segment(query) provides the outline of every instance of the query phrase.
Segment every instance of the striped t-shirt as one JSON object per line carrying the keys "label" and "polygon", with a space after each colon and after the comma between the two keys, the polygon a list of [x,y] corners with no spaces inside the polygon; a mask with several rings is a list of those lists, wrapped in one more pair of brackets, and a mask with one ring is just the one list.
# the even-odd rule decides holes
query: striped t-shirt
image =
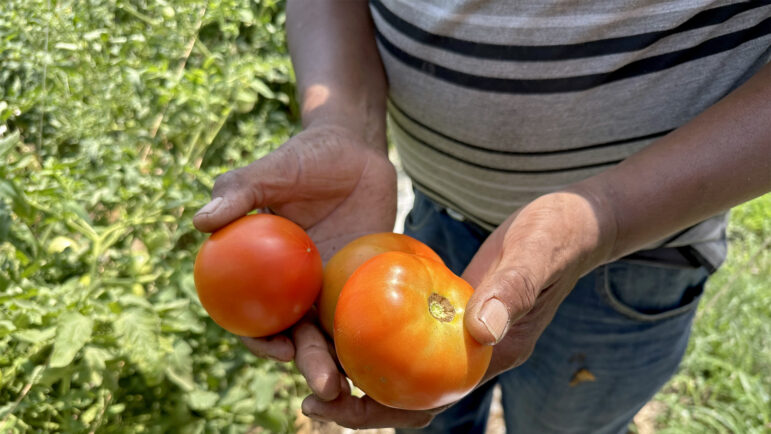
{"label": "striped t-shirt", "polygon": [[[616,164],[685,123],[747,80],[771,58],[771,0],[744,1],[678,0],[550,0],[528,1],[478,0],[370,0],[377,41],[389,83],[389,120],[391,136],[414,187],[440,204],[487,229],[493,229],[519,207],[541,195],[596,174]],[[720,215],[650,246],[691,246],[711,265],[717,267],[725,257],[725,215]]]}

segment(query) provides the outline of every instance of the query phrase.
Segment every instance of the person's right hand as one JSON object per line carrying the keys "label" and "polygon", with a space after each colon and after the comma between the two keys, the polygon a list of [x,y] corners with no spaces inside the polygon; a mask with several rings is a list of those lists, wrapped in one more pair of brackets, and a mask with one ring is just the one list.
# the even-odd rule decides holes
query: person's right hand
{"label": "person's right hand", "polygon": [[[327,125],[310,127],[292,138],[275,151],[245,167],[230,171],[217,178],[212,193],[212,200],[198,211],[193,220],[195,227],[204,232],[212,232],[255,209],[265,209],[294,221],[305,229],[314,241],[325,261],[348,242],[362,235],[375,232],[392,231],[396,209],[396,173],[384,149],[366,142],[363,137],[344,127]],[[306,318],[288,332],[265,338],[242,338],[249,350],[258,356],[281,361],[295,360],[315,395],[322,399],[334,399],[347,384],[337,369],[332,348],[314,321]]]}

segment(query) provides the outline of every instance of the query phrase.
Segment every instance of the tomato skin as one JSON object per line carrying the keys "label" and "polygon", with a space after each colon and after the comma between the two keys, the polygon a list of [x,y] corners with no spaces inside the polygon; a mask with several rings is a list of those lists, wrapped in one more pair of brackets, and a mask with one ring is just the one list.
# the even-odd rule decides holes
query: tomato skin
{"label": "tomato skin", "polygon": [[388,232],[365,235],[354,240],[347,244],[328,261],[324,269],[324,273],[322,290],[317,302],[317,306],[321,325],[330,336],[333,334],[333,327],[335,311],[339,295],[344,285],[348,279],[359,266],[376,255],[390,251],[398,251],[423,256],[442,263],[442,260],[432,249],[423,243],[407,235]]}
{"label": "tomato skin", "polygon": [[[493,347],[479,344],[464,328],[465,306],[473,292],[473,288],[441,263],[420,256],[399,252],[387,252],[374,257],[357,269],[344,286],[338,301],[334,323],[334,340],[339,361],[352,382],[373,399],[387,406],[411,410],[423,410],[439,407],[459,400],[476,386],[488,368]],[[436,302],[441,306],[452,306],[452,315],[447,314],[448,309],[437,308]]]}
{"label": "tomato skin", "polygon": [[252,214],[239,219],[212,234],[202,245],[197,255],[194,267],[194,280],[201,304],[216,323],[230,332],[240,336],[261,337],[272,335],[284,330],[294,324],[309,310],[319,293],[323,274],[321,257],[315,245],[303,229],[286,218],[269,214]]}

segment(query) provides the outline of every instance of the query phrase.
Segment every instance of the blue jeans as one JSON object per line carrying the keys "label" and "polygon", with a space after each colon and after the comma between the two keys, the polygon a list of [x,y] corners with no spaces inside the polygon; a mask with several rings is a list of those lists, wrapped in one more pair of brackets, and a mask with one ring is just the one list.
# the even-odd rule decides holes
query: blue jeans
{"label": "blue jeans", "polygon": [[[396,430],[402,433],[484,433],[494,385],[500,384],[507,433],[624,433],[635,414],[674,374],[686,349],[693,317],[708,274],[706,268],[622,260],[602,266],[580,279],[538,341],[531,357],[522,365],[499,375],[436,417],[427,428],[420,430]],[[415,202],[405,224],[405,232],[433,247],[455,273],[461,273],[488,234],[478,226],[451,218],[445,210],[417,191]]]}

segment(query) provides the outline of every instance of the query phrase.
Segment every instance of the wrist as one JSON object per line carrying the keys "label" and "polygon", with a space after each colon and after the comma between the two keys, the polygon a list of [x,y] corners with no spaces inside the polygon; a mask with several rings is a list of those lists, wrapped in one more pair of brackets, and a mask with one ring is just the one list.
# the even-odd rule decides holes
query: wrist
{"label": "wrist", "polygon": [[601,190],[588,183],[580,183],[567,187],[563,190],[554,194],[561,196],[565,209],[569,211],[568,218],[572,221],[580,224],[574,226],[569,224],[569,228],[575,227],[568,235],[575,240],[576,254],[579,259],[582,273],[587,273],[598,266],[613,261],[617,235],[617,223],[614,209],[607,197]]}
{"label": "wrist", "polygon": [[385,151],[387,149],[385,97],[379,98],[360,97],[357,102],[352,102],[353,99],[341,97],[336,93],[332,95],[327,88],[319,86],[312,86],[303,93],[301,112],[303,128],[307,130],[311,129],[331,127],[342,128],[355,135],[371,147]]}

